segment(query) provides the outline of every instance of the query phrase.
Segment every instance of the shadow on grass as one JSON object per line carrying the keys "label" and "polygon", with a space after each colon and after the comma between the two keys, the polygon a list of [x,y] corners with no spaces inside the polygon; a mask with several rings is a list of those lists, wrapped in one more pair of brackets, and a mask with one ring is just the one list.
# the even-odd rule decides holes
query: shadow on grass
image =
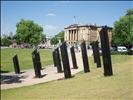
{"label": "shadow on grass", "polygon": [[62,80],[66,80],[67,79],[67,80],[70,79],[74,78],[76,76],[72,75],[70,78],[65,78],[65,77],[57,79],[58,81]]}
{"label": "shadow on grass", "polygon": [[0,73],[9,73],[9,71],[6,71],[0,70]]}
{"label": "shadow on grass", "polygon": [[1,79],[1,84],[9,84],[16,83],[20,83],[23,82],[19,79],[23,79],[27,77],[26,76],[12,75],[0,75]]}

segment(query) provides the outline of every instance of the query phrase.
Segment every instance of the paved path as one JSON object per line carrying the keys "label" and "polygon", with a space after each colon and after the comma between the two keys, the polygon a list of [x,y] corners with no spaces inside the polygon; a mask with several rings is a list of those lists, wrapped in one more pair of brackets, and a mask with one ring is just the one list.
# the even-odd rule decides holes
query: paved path
{"label": "paved path", "polygon": [[[43,77],[41,78],[35,78],[34,75],[35,77],[34,70],[32,69],[23,71],[22,74],[14,74],[13,72],[11,73],[7,73],[1,74],[1,81],[2,79],[1,85],[1,89],[15,88],[16,87],[27,86],[40,83],[48,82],[54,80],[63,79],[64,77],[64,73],[57,73],[57,68],[52,65],[50,65],[45,68],[46,69],[41,70],[41,73]],[[79,68],[77,69],[72,69],[73,65],[72,67],[72,62],[71,58],[70,51],[68,51],[69,56],[69,60],[71,69],[72,76],[73,75],[83,70],[83,65],[81,57],[82,58],[81,52],[76,52],[76,54],[77,64]],[[90,56],[92,55],[92,51],[90,50],[88,50],[88,55]]]}

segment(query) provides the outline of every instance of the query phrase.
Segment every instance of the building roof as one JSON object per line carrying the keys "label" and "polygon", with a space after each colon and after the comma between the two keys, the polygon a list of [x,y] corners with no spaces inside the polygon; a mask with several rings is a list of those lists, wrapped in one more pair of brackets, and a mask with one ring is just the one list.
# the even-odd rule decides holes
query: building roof
{"label": "building roof", "polygon": [[[86,24],[84,25],[76,24],[72,24],[67,27],[63,29],[66,29],[79,27],[87,27],[98,28],[102,28],[102,26],[91,25],[90,23],[90,25]],[[112,27],[107,27],[110,29],[112,29]]]}
{"label": "building roof", "polygon": [[80,24],[72,24],[67,27],[64,29],[73,28],[80,26]]}

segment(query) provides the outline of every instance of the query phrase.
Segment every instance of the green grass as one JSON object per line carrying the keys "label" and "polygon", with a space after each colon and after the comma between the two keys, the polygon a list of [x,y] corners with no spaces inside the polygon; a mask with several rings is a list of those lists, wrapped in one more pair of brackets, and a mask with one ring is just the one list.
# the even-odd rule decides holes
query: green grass
{"label": "green grass", "polygon": [[[14,71],[13,63],[12,58],[16,53],[18,56],[20,67],[21,70],[26,69],[34,68],[33,67],[32,56],[31,52],[32,54],[33,49],[17,49],[8,48],[4,49],[1,49],[1,70],[4,71],[10,71],[8,72]],[[44,67],[46,65],[52,64],[53,63],[52,56],[52,50],[47,50],[41,49],[39,50],[40,52],[42,67]]]}
{"label": "green grass", "polygon": [[95,64],[93,64],[93,60],[92,56],[89,60],[90,62],[90,68],[91,72],[89,73],[87,73],[81,72],[75,75],[76,76],[70,79],[53,81],[47,83],[43,83],[35,85],[17,88],[4,90],[1,91],[1,99],[4,100],[133,100],[133,90],[132,92],[133,86],[133,79],[132,75],[133,69],[132,60],[133,62],[133,56],[123,55],[113,55],[112,57],[113,67],[113,71],[114,75],[109,77],[104,77],[103,74],[103,68],[96,68]]}

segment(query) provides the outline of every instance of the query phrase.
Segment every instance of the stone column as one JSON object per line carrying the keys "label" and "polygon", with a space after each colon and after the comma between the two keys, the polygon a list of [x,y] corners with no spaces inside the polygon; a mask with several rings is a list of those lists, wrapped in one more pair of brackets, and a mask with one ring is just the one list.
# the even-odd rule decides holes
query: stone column
{"label": "stone column", "polygon": [[73,40],[73,29],[71,35],[71,40]]}
{"label": "stone column", "polygon": [[73,40],[75,40],[75,31],[73,29]]}
{"label": "stone column", "polygon": [[68,36],[69,34],[69,42],[70,40],[70,29],[69,32]]}
{"label": "stone column", "polygon": [[78,30],[76,30],[77,36],[77,42],[78,40]]}
{"label": "stone column", "polygon": [[73,29],[73,40],[75,40],[75,31]]}
{"label": "stone column", "polygon": [[77,42],[77,31],[75,29],[75,39]]}
{"label": "stone column", "polygon": [[69,42],[70,40],[70,29],[69,31]]}
{"label": "stone column", "polygon": [[74,30],[74,42],[76,39],[76,30]]}
{"label": "stone column", "polygon": [[69,32],[69,39],[70,37],[69,41],[71,45],[71,29]]}
{"label": "stone column", "polygon": [[74,34],[75,34],[73,29],[73,42],[74,40]]}

